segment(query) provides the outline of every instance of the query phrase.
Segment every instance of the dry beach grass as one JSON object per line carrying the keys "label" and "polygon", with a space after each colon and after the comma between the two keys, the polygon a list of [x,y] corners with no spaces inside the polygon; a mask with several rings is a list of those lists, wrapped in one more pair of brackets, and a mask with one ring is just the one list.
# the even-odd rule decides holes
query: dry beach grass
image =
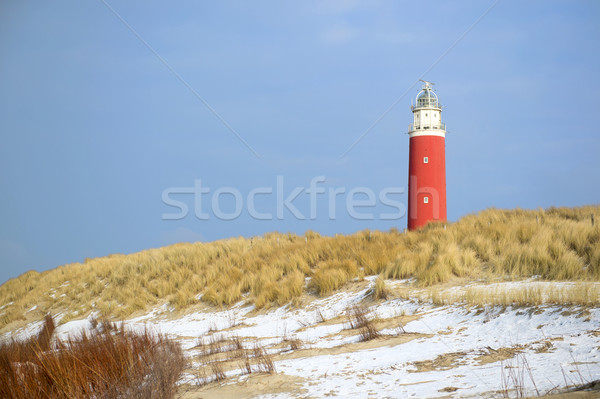
{"label": "dry beach grass", "polygon": [[[431,224],[418,231],[402,233],[393,229],[389,232],[369,231],[326,237],[310,231],[303,235],[270,233],[260,237],[230,239],[207,243],[184,243],[127,255],[117,254],[62,266],[42,273],[30,271],[0,286],[0,327],[5,330],[48,313],[66,312],[61,322],[85,316],[96,310],[102,317],[123,318],[165,303],[178,310],[184,310],[200,302],[213,306],[228,306],[243,299],[261,308],[298,302],[303,294],[327,295],[364,276],[378,274],[382,276],[374,295],[383,299],[387,291],[382,279],[413,279],[417,287],[434,287],[457,279],[487,281],[507,278],[517,280],[534,276],[547,281],[600,281],[600,226],[591,222],[592,216],[600,222],[600,206],[587,206],[578,208],[552,208],[545,210],[487,210],[447,225]],[[581,283],[568,292],[550,293],[556,300],[598,304],[598,292]],[[503,297],[502,302],[536,303],[541,293],[512,293],[518,297]],[[465,299],[471,302],[478,302],[481,294],[472,292]]]}

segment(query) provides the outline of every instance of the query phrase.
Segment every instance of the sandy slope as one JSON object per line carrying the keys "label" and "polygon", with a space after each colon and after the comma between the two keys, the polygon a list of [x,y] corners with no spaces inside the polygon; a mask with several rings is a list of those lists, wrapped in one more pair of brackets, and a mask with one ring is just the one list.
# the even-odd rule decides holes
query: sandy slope
{"label": "sandy slope", "polygon": [[[130,329],[149,328],[177,339],[181,342],[190,360],[190,366],[181,382],[182,398],[233,398],[342,397],[346,398],[463,397],[501,397],[505,388],[513,398],[520,392],[530,395],[561,392],[564,388],[600,379],[600,310],[595,308],[540,306],[528,308],[469,308],[463,305],[436,306],[415,300],[395,298],[380,302],[369,300],[368,293],[372,278],[351,288],[323,299],[307,300],[302,308],[292,309],[288,307],[258,312],[242,303],[225,310],[201,309],[185,315],[175,315],[166,307],[157,308],[152,313],[125,322]],[[202,368],[202,350],[197,343],[238,336],[244,347],[250,349],[258,344],[265,348],[274,363],[276,374],[243,374],[236,360],[225,364],[226,381],[197,387],[197,371]],[[361,343],[358,329],[348,329],[347,308],[357,302],[369,306],[369,315],[382,337]],[[63,324],[57,331],[61,337],[90,327],[88,319]],[[576,398],[598,397],[597,392],[569,394]],[[16,333],[24,336],[36,330],[36,324]],[[517,289],[532,282],[509,283]],[[292,340],[296,347],[291,349]]]}

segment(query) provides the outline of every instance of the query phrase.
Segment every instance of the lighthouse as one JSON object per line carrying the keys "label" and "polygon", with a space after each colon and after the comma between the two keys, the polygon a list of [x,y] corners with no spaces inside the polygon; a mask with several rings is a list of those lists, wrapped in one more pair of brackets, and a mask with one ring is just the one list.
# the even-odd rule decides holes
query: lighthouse
{"label": "lighthouse", "polygon": [[410,106],[413,113],[413,122],[409,126],[409,174],[408,197],[408,230],[418,229],[431,221],[446,221],[446,186],[445,163],[445,140],[446,130],[445,125],[441,120],[441,113],[442,109],[437,96],[432,88],[433,82],[423,81],[423,86],[416,98],[415,105]]}

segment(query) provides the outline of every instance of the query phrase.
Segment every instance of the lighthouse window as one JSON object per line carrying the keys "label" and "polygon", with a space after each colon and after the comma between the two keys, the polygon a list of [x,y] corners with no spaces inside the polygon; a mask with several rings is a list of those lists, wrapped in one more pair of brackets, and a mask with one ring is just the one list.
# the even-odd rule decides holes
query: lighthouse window
{"label": "lighthouse window", "polygon": [[427,164],[428,162],[428,157],[424,157],[423,159],[423,163]]}
{"label": "lighthouse window", "polygon": [[426,195],[424,198],[424,203],[427,204],[428,202],[428,198]]}

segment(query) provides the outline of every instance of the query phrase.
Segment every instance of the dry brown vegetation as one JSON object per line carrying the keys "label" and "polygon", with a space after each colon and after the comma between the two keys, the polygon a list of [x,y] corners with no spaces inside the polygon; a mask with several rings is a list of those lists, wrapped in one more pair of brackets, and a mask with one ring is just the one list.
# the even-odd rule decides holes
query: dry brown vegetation
{"label": "dry brown vegetation", "polygon": [[136,334],[127,332],[122,328],[115,328],[108,324],[101,324],[89,333],[83,333],[78,338],[52,342],[51,338],[54,330],[54,322],[48,315],[40,334],[22,342],[14,340],[0,344],[0,397],[18,399],[105,398],[173,398],[176,392],[176,384],[186,363],[180,345],[159,336],[154,336],[146,332]]}
{"label": "dry brown vegetation", "polygon": [[237,369],[241,370],[242,374],[263,373],[271,374],[275,373],[275,366],[271,356],[258,342],[254,342],[254,346],[251,349],[244,346],[242,339],[236,336],[225,338],[219,335],[214,335],[207,337],[200,337],[196,347],[200,352],[198,356],[199,364],[191,371],[196,374],[196,382],[197,386],[203,386],[215,382],[219,383],[227,379],[226,372],[233,369]]}
{"label": "dry brown vegetation", "polygon": [[369,316],[369,310],[366,306],[355,304],[346,310],[346,314],[348,322],[349,328],[359,330],[359,336],[361,342],[373,340],[380,337],[380,333],[376,328],[372,320]]}
{"label": "dry brown vegetation", "polygon": [[[487,210],[447,225],[431,224],[418,231],[404,233],[394,230],[388,232],[366,231],[344,236],[324,237],[310,231],[303,236],[275,233],[253,238],[236,238],[208,243],[184,243],[127,255],[112,255],[67,265],[42,273],[31,271],[0,286],[0,328],[24,318],[28,310],[37,305],[30,317],[40,319],[45,313],[69,310],[61,322],[97,311],[104,316],[122,318],[165,302],[177,309],[184,309],[200,301],[217,306],[227,306],[244,299],[258,308],[283,305],[307,293],[326,295],[357,279],[378,274],[387,279],[414,278],[418,286],[427,287],[459,278],[472,279],[500,278],[519,279],[536,276],[546,280],[600,281],[600,206],[589,206],[578,208],[552,208],[545,210]],[[381,280],[378,295],[385,294]],[[598,222],[592,227],[592,214]]]}

